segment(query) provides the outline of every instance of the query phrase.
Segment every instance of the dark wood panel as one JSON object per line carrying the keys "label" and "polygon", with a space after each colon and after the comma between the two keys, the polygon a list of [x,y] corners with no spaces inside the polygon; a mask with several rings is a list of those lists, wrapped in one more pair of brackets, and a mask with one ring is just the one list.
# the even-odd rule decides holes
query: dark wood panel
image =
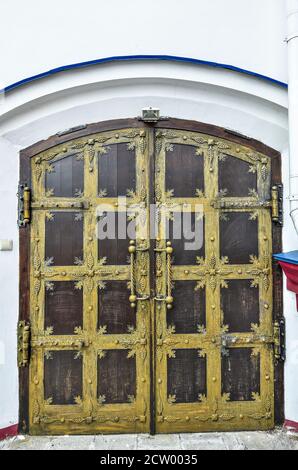
{"label": "dark wood panel", "polygon": [[230,393],[230,401],[253,401],[252,393],[256,393],[260,394],[260,354],[252,355],[253,350],[250,348],[236,348],[228,350],[228,355],[222,356],[222,393]]}
{"label": "dark wood panel", "polygon": [[253,218],[254,214],[247,212],[224,212],[221,214],[220,227],[220,257],[227,256],[230,264],[246,264],[250,263],[250,255],[258,256],[258,220]]}
{"label": "dark wood panel", "polygon": [[206,374],[207,364],[206,357],[199,357],[199,350],[193,349],[180,349],[175,351],[175,357],[171,357],[167,359],[167,386],[168,396],[175,396],[175,403],[189,403],[198,402],[200,393],[207,396]]}
{"label": "dark wood panel", "polygon": [[66,266],[78,264],[83,261],[83,232],[84,220],[83,213],[67,212],[51,212],[52,217],[50,220],[46,217],[45,230],[45,258],[54,266]]}
{"label": "dark wood panel", "polygon": [[44,359],[44,392],[45,400],[52,399],[50,404],[57,405],[68,405],[75,404],[75,397],[82,397],[82,393],[83,387],[82,383],[83,377],[83,361],[82,356],[78,356],[78,351],[48,351]]}
{"label": "dark wood panel", "polygon": [[130,293],[126,281],[107,281],[105,289],[98,289],[98,328],[105,326],[108,334],[118,334],[127,333],[136,328],[136,311],[130,306],[129,297]]}
{"label": "dark wood panel", "polygon": [[250,190],[252,189],[257,190],[257,173],[251,171],[252,166],[248,163],[238,158],[233,157],[229,155],[222,155],[219,160],[219,191],[223,192],[230,197],[245,197],[250,196]]}
{"label": "dark wood panel", "polygon": [[175,325],[175,333],[180,334],[190,334],[199,332],[199,327],[205,328],[206,324],[206,303],[205,288],[201,289],[195,290],[196,285],[196,281],[175,281],[173,292],[174,300],[173,309],[167,311],[167,322],[168,326]]}
{"label": "dark wood panel", "polygon": [[229,332],[250,332],[252,323],[259,325],[259,321],[260,317],[259,312],[259,287],[251,287],[251,280],[228,280],[228,288],[221,288],[221,309],[223,313],[223,324],[229,326]]}
{"label": "dark wood panel", "polygon": [[129,241],[131,238],[135,238],[135,221],[128,221],[125,212],[107,212],[99,219],[98,226],[103,228],[98,231],[99,234],[103,234],[98,241],[98,254],[99,258],[106,258],[106,265],[125,265],[129,263],[128,254]]}
{"label": "dark wood panel", "polygon": [[52,195],[56,197],[79,197],[84,190],[84,162],[81,154],[68,156],[56,161],[52,163],[53,172],[46,172],[45,185],[46,191],[52,191]]}
{"label": "dark wood panel", "polygon": [[169,146],[169,150],[166,153],[166,190],[174,190],[174,197],[194,197],[196,194],[196,188],[204,192],[204,157],[196,155],[196,147],[190,145],[174,144]]}
{"label": "dark wood panel", "polygon": [[98,359],[98,398],[104,400],[104,403],[128,403],[133,401],[136,396],[136,360],[135,356],[131,357],[127,356],[131,354],[129,350],[104,350],[104,357]]}
{"label": "dark wood panel", "polygon": [[56,281],[49,283],[45,291],[45,329],[48,328],[53,327],[53,334],[58,335],[69,335],[74,334],[75,327],[83,327],[83,289],[76,289],[76,282],[70,281]]}
{"label": "dark wood panel", "polygon": [[99,186],[98,189],[99,195],[103,190],[105,196],[109,197],[126,196],[128,190],[136,191],[136,157],[134,148],[131,148],[130,144],[124,143],[117,144],[113,144],[109,146],[105,146],[106,153],[99,155],[98,160],[98,170],[99,174],[98,181]]}
{"label": "dark wood panel", "polygon": [[192,265],[196,264],[196,256],[205,257],[204,232],[204,219],[194,212],[181,214],[180,212],[173,212],[173,216],[168,223],[168,234],[167,238],[172,241],[173,253],[173,265]]}

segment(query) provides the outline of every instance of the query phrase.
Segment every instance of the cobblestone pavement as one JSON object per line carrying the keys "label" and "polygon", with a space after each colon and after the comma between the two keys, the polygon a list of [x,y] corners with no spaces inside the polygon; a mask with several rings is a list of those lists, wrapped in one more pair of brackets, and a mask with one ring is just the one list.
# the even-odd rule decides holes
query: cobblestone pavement
{"label": "cobblestone pavement", "polygon": [[298,435],[288,433],[283,430],[277,430],[270,432],[247,432],[225,433],[183,434],[176,434],[149,436],[144,434],[132,435],[112,435],[78,436],[40,437],[20,436],[0,442],[0,450],[138,450],[247,450],[298,450]]}

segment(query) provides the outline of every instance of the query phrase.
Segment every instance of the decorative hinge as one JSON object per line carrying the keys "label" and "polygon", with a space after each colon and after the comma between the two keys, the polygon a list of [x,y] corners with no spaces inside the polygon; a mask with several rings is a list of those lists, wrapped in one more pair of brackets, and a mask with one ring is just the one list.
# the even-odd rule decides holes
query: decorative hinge
{"label": "decorative hinge", "polygon": [[271,190],[272,204],[272,221],[282,226],[283,224],[283,185],[281,184],[277,184],[273,186],[272,186]]}
{"label": "decorative hinge", "polygon": [[26,367],[29,365],[30,357],[30,341],[31,333],[30,324],[24,321],[20,321],[18,325],[18,367]]}
{"label": "decorative hinge", "polygon": [[30,223],[31,217],[31,191],[27,183],[20,183],[18,187],[18,226],[21,228],[25,227]]}
{"label": "decorative hinge", "polygon": [[276,361],[285,361],[286,356],[285,345],[285,321],[286,320],[282,319],[280,320],[275,322],[273,326],[273,335],[274,353],[274,357]]}

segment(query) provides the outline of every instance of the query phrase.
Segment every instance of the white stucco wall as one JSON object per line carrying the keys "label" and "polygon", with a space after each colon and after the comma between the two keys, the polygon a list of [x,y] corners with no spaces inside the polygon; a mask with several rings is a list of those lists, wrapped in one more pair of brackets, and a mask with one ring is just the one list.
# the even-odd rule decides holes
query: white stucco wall
{"label": "white stucco wall", "polygon": [[0,429],[18,423],[18,375],[16,365],[16,330],[18,318],[18,285],[19,281],[18,258],[18,231],[16,222],[17,204],[16,198],[19,162],[18,161],[18,149],[5,139],[0,136],[0,189],[1,211],[3,214],[0,224],[0,239],[9,239],[13,240],[14,248],[12,252],[0,252],[0,358]]}
{"label": "white stucco wall", "polygon": [[6,86],[25,78],[63,65],[113,56],[144,54],[173,55],[187,57],[228,64],[260,73],[282,81],[287,81],[286,46],[283,41],[286,35],[285,0],[187,0],[183,1],[167,0],[153,0],[143,3],[138,0],[111,0],[107,1],[89,0],[82,2],[75,0],[52,0],[48,2],[37,0],[1,0],[0,54],[1,60],[0,85]]}
{"label": "white stucco wall", "polygon": [[[20,148],[24,148],[59,131],[81,124],[119,118],[134,117],[140,114],[142,108],[150,105],[159,107],[163,115],[206,122],[232,129],[255,138],[283,152],[283,176],[285,187],[285,215],[288,209],[287,192],[288,171],[287,152],[287,95],[286,90],[252,78],[221,70],[213,70],[191,65],[156,63],[137,63],[113,64],[102,66],[100,71],[92,69],[64,74],[34,84],[7,96],[0,106],[2,113],[0,117],[0,172],[1,189],[8,202],[4,204],[5,223],[0,228],[0,238],[10,238],[15,240],[14,252],[0,253],[0,309],[1,321],[4,326],[0,333],[0,351],[4,343],[5,357],[4,365],[0,363],[0,428],[17,422],[18,400],[18,389],[15,344],[15,334],[18,312],[18,254],[16,218],[16,195],[18,179],[18,153]],[[298,422],[297,388],[298,384],[297,363],[297,349],[298,315],[295,308],[294,295],[285,291],[285,314],[287,318],[288,356],[286,367],[286,418]],[[297,248],[297,237],[294,233],[290,219],[286,214],[284,230],[284,251]]]}

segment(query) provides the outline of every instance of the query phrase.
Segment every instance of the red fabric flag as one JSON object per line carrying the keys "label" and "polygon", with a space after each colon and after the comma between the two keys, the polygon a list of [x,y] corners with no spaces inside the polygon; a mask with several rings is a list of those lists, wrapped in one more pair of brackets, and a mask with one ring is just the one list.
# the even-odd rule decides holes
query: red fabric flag
{"label": "red fabric flag", "polygon": [[287,278],[287,289],[292,292],[296,293],[296,302],[297,312],[298,310],[298,265],[288,263],[284,262],[278,261],[284,272]]}

